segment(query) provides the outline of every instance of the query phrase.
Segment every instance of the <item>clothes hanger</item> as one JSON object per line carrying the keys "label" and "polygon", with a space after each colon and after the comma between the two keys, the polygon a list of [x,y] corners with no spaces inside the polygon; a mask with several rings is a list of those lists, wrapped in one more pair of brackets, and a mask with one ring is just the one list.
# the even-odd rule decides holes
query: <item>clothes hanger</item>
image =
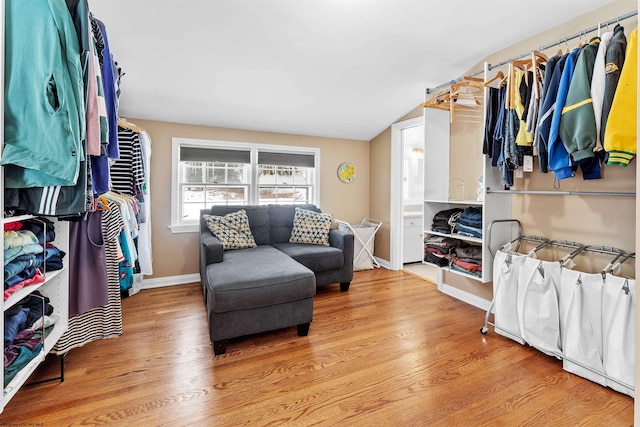
{"label": "clothes hanger", "polygon": [[544,63],[548,61],[547,55],[543,53],[536,50],[531,51],[531,62],[533,70],[534,95],[536,100],[540,100],[540,89],[539,85],[540,81],[539,76],[539,64]]}
{"label": "clothes hanger", "polygon": [[509,62],[506,80],[506,88],[505,105],[505,109],[511,109],[514,102],[513,98],[512,87],[514,84],[515,75],[514,70],[513,63]]}
{"label": "clothes hanger", "polygon": [[95,200],[95,209],[98,210],[106,211],[110,210],[110,208],[108,204],[108,200],[104,195],[100,195]]}
{"label": "clothes hanger", "polygon": [[532,65],[531,59],[519,59],[521,60],[517,60],[511,61],[514,67],[521,69],[523,71],[527,71],[528,67]]}
{"label": "clothes hanger", "polygon": [[489,87],[490,84],[495,81],[499,79],[504,79],[504,74],[502,71],[498,71],[494,77],[487,81],[482,84],[486,87]]}
{"label": "clothes hanger", "polygon": [[147,132],[142,128],[134,124],[129,122],[125,119],[123,118],[119,118],[118,121],[118,125],[123,126],[121,127],[127,128],[134,131],[139,133],[142,132]]}

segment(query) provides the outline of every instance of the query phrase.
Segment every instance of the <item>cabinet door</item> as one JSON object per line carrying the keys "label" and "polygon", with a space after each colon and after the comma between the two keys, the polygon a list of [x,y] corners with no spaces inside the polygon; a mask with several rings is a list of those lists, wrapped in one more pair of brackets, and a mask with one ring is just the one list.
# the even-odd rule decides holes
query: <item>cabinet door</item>
{"label": "cabinet door", "polygon": [[422,219],[419,217],[406,218],[404,222],[403,239],[403,263],[421,262],[423,259],[423,242]]}

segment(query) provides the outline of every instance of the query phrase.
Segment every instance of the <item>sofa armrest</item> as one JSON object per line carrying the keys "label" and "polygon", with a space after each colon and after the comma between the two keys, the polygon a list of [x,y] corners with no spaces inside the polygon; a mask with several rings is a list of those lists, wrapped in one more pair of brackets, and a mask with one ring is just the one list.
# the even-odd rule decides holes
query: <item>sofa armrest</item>
{"label": "sofa armrest", "polygon": [[217,237],[210,233],[201,233],[200,237],[201,245],[200,249],[201,253],[201,259],[204,263],[204,267],[210,264],[215,263],[219,263],[223,261],[223,255],[224,251],[223,245]]}
{"label": "sofa armrest", "polygon": [[344,255],[344,262],[343,269],[346,271],[353,271],[354,242],[354,235],[349,231],[337,229],[331,229],[329,235],[329,245],[342,250]]}

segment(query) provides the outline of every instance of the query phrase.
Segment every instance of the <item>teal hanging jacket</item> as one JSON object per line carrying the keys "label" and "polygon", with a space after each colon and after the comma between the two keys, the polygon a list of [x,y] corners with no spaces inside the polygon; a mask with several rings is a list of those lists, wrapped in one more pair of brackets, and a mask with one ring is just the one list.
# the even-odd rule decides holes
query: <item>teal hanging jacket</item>
{"label": "teal hanging jacket", "polygon": [[60,185],[67,186],[76,184],[79,172],[80,160],[84,158],[82,141],[85,137],[85,115],[83,74],[77,34],[65,0],[7,0],[5,7],[5,142],[0,163],[5,166],[5,187],[10,188],[42,187]]}

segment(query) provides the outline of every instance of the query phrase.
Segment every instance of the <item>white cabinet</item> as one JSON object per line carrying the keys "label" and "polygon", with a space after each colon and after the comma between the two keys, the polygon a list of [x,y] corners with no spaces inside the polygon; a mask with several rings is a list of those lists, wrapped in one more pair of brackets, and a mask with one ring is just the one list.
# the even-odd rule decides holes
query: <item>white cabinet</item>
{"label": "white cabinet", "polygon": [[[64,267],[60,270],[45,272],[45,279],[43,283],[26,286],[18,290],[2,302],[3,314],[13,307],[24,298],[35,291],[39,292],[50,299],[49,303],[54,309],[53,313],[57,315],[58,319],[56,323],[43,331],[44,343],[41,351],[23,367],[3,389],[0,405],[0,412],[23,385],[68,328],[69,274],[65,258],[63,259]],[[68,232],[69,226],[67,222],[53,220],[55,229],[55,240],[50,243],[65,253],[69,254],[68,239]],[[3,223],[22,221],[34,218],[33,216],[21,216],[10,218],[4,218]],[[0,317],[0,325],[4,332],[5,324],[5,316]],[[4,255],[4,247],[0,252]],[[4,352],[4,340],[3,342],[3,354]]]}
{"label": "white cabinet", "polygon": [[404,215],[403,232],[403,263],[421,262],[423,259],[423,227],[422,214],[417,215]]}

